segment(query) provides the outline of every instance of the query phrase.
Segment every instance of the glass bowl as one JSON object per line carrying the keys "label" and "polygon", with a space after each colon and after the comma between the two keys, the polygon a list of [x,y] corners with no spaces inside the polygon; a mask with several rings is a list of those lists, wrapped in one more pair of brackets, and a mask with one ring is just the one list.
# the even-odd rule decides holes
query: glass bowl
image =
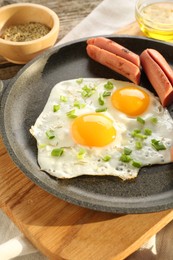
{"label": "glass bowl", "polygon": [[148,37],[160,40],[168,41],[173,42],[173,0],[169,0],[165,1],[161,0],[138,0],[136,1],[135,12],[135,16],[138,23],[142,32]]}

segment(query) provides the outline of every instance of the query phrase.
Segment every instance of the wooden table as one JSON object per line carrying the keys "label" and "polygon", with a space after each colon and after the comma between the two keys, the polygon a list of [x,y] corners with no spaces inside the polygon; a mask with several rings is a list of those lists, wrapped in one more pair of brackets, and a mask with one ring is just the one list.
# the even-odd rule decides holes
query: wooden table
{"label": "wooden table", "polygon": [[[119,260],[124,259],[136,250],[152,236],[160,230],[173,219],[173,210],[169,210],[157,213],[129,215],[120,215],[98,212],[73,205],[54,197],[43,190],[30,181],[14,164],[10,158],[0,138],[0,206],[3,210],[19,228],[25,235],[40,251],[51,259],[60,260],[58,259],[81,260],[95,259],[100,260]],[[88,14],[100,1],[66,1],[65,0],[52,2],[42,1],[36,1],[50,7],[56,11],[62,20],[60,38],[62,38],[71,28]],[[138,27],[135,22],[117,33],[138,35],[141,34]],[[15,72],[15,65],[8,64],[4,69],[3,65],[0,69],[2,76],[5,70],[11,77]],[[76,14],[76,6],[81,9]],[[68,13],[65,6],[68,2]],[[58,9],[56,2],[59,2]],[[16,71],[20,68],[17,65]]]}

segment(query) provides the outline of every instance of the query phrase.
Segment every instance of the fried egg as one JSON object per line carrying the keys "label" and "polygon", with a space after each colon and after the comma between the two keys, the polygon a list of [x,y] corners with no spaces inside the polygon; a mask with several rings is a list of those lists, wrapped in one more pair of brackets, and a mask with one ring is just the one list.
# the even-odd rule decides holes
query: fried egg
{"label": "fried egg", "polygon": [[162,164],[171,162],[171,154],[170,150],[173,145],[173,121],[167,109],[162,107],[157,97],[146,89],[129,82],[119,81],[113,79],[97,78],[84,78],[64,81],[55,85],[42,112],[37,119],[30,131],[37,141],[38,153],[38,164],[42,170],[58,178],[71,178],[83,175],[110,175],[119,177],[124,180],[135,178],[138,174],[140,168],[147,165]]}

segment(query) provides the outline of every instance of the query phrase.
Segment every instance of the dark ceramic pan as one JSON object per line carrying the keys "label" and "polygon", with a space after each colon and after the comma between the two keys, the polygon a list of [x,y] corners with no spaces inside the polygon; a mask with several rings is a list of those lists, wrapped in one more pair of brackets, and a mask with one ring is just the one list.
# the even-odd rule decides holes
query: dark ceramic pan
{"label": "dark ceramic pan", "polygon": [[[173,207],[173,164],[159,165],[155,165],[151,167],[145,167],[141,169],[138,177],[132,181],[123,181],[114,177],[95,177],[83,176],[68,180],[59,180],[48,175],[47,173],[40,171],[37,161],[37,152],[35,140],[29,132],[30,126],[34,123],[44,106],[51,90],[56,83],[64,80],[85,77],[98,77],[113,78],[121,80],[126,80],[125,78],[89,59],[85,51],[86,45],[86,39],[55,48],[46,52],[28,64],[7,84],[1,87],[1,105],[0,118],[2,137],[9,153],[16,164],[23,172],[27,176],[35,183],[51,194],[72,203],[85,207],[101,211],[120,213],[141,213],[157,211],[168,209]],[[116,36],[111,38],[126,47],[139,54],[146,48],[153,48],[161,52],[173,68],[173,45],[147,39],[136,37],[120,37]],[[141,85],[153,91],[148,81],[142,72]],[[168,108],[173,117],[173,104]]]}

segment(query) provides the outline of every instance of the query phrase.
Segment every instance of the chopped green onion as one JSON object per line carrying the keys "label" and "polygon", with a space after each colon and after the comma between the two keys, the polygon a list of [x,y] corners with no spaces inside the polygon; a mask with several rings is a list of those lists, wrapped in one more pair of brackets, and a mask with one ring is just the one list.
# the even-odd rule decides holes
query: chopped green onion
{"label": "chopped green onion", "polygon": [[156,117],[153,117],[150,119],[151,123],[156,124],[157,124],[158,120]]}
{"label": "chopped green onion", "polygon": [[48,139],[52,139],[55,138],[55,134],[53,130],[47,130],[46,133],[46,137],[47,135]]}
{"label": "chopped green onion", "polygon": [[80,78],[76,80],[76,83],[81,84],[83,82],[83,78]]}
{"label": "chopped green onion", "polygon": [[104,91],[102,95],[104,96],[102,97],[107,97],[111,95],[111,92],[109,91]]}
{"label": "chopped green onion", "polygon": [[106,162],[110,161],[111,157],[110,155],[107,155],[105,156],[101,159],[105,162]]}
{"label": "chopped green onion", "polygon": [[142,149],[143,145],[142,146],[142,142],[138,141],[135,143],[135,148],[138,150]]}
{"label": "chopped green onion", "polygon": [[74,107],[78,107],[76,108],[81,109],[85,107],[87,105],[83,103],[78,102],[80,101],[75,101],[74,103]]}
{"label": "chopped green onion", "polygon": [[142,164],[140,162],[134,161],[132,162],[132,166],[133,166],[137,168],[141,168],[142,166]]}
{"label": "chopped green onion", "polygon": [[143,118],[139,117],[137,117],[137,122],[144,125],[145,124],[145,120]]}
{"label": "chopped green onion", "polygon": [[75,110],[76,109],[72,110],[66,113],[67,117],[72,119],[77,117],[77,115],[75,115]]}
{"label": "chopped green onion", "polygon": [[135,129],[131,134],[131,136],[135,138],[145,139],[148,137],[140,132],[142,131],[138,129]]}
{"label": "chopped green onion", "polygon": [[150,136],[152,134],[152,130],[147,128],[145,130],[144,128],[144,133],[145,135]]}
{"label": "chopped green onion", "polygon": [[94,111],[96,112],[104,112],[108,109],[106,107],[104,108],[99,108]]}
{"label": "chopped green onion", "polygon": [[86,152],[85,149],[81,148],[80,149],[77,155],[77,159],[83,159]]}
{"label": "chopped green onion", "polygon": [[81,89],[83,90],[82,93],[82,97],[85,98],[92,96],[95,92],[96,91],[96,87],[94,87],[92,88],[86,85]]}
{"label": "chopped green onion", "polygon": [[127,163],[131,161],[131,157],[129,155],[123,154],[122,154],[120,158],[120,161],[125,162]]}
{"label": "chopped green onion", "polygon": [[134,138],[136,134],[141,133],[141,130],[139,129],[134,129],[132,133],[132,135]]}
{"label": "chopped green onion", "polygon": [[145,139],[148,137],[146,135],[142,134],[138,133],[140,134],[136,134],[136,138]]}
{"label": "chopped green onion", "polygon": [[104,103],[103,95],[101,93],[98,99],[98,101],[101,106],[104,105],[105,101]]}
{"label": "chopped green onion", "polygon": [[124,149],[124,154],[126,155],[130,155],[132,152],[132,150],[126,147]]}
{"label": "chopped green onion", "polygon": [[109,81],[104,85],[104,88],[108,90],[112,90],[114,87],[113,83]]}
{"label": "chopped green onion", "polygon": [[158,151],[161,150],[166,150],[166,148],[164,144],[160,141],[155,139],[152,139],[151,142],[153,148]]}
{"label": "chopped green onion", "polygon": [[51,155],[54,156],[58,157],[62,156],[63,152],[64,154],[64,149],[62,148],[56,148],[52,150]]}
{"label": "chopped green onion", "polygon": [[68,102],[66,101],[68,100],[66,96],[60,96],[60,101],[64,102]]}
{"label": "chopped green onion", "polygon": [[42,149],[46,147],[48,145],[46,144],[40,144],[39,143],[38,148]]}
{"label": "chopped green onion", "polygon": [[60,105],[58,104],[56,105],[54,105],[53,108],[53,112],[57,112],[60,108]]}

